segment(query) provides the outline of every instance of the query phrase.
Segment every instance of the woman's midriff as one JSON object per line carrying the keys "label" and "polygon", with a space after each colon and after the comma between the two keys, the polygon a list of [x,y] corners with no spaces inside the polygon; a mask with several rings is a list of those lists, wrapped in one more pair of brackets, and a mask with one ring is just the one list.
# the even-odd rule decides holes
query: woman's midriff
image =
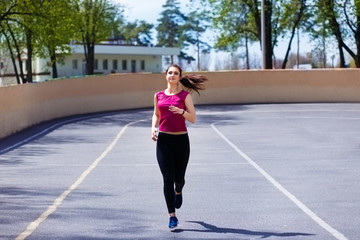
{"label": "woman's midriff", "polygon": [[168,134],[176,135],[180,135],[188,133],[187,132],[187,131],[173,132],[160,131],[160,132]]}

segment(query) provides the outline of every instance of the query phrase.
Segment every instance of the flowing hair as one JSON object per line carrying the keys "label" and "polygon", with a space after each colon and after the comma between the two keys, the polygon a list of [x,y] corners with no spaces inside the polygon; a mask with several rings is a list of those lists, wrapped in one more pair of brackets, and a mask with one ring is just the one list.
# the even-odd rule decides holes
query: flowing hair
{"label": "flowing hair", "polygon": [[189,92],[196,91],[200,96],[199,90],[205,90],[205,87],[204,82],[208,81],[208,79],[206,76],[194,74],[190,74],[188,75],[182,76],[182,70],[180,66],[176,64],[172,64],[167,68],[165,73],[167,74],[168,71],[170,67],[174,67],[178,69],[180,74],[180,82]]}

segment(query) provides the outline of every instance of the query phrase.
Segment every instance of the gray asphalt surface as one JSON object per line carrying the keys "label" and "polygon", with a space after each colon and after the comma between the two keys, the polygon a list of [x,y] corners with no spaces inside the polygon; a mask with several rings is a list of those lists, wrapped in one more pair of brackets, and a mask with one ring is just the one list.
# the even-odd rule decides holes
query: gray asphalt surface
{"label": "gray asphalt surface", "polygon": [[105,239],[307,239],[360,239],[360,104],[275,104],[251,105],[197,106],[198,119],[196,124],[188,124],[191,144],[191,156],[186,177],[183,206],[177,213],[181,225],[173,233],[167,227],[168,217],[162,190],[162,179],[155,156],[155,145],[150,136],[152,109],[143,109],[74,117],[47,122],[0,141],[0,239]]}

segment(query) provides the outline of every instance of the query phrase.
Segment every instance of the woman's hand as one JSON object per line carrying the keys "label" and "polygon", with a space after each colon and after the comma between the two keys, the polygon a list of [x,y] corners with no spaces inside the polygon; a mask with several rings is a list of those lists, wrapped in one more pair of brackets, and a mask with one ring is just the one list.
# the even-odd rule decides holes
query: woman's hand
{"label": "woman's hand", "polygon": [[155,141],[157,141],[158,137],[158,129],[156,127],[152,127],[152,139]]}
{"label": "woman's hand", "polygon": [[183,114],[183,109],[181,109],[172,105],[170,105],[169,110],[175,114]]}

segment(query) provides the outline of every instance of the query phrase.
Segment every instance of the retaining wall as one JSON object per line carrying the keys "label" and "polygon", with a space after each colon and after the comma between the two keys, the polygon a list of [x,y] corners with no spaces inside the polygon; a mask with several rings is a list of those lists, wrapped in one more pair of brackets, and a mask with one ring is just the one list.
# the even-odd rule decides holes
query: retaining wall
{"label": "retaining wall", "polygon": [[[153,107],[153,97],[155,92],[166,88],[165,74],[118,74],[114,75],[67,79],[39,83],[35,83],[5,87],[0,87],[0,138],[7,136],[35,124],[52,119],[73,115],[118,110],[149,107]],[[200,98],[195,92],[193,96],[195,104],[235,104],[258,103],[298,103],[321,102],[360,102],[360,69],[323,69],[319,70],[271,70],[249,71],[207,72],[197,73],[207,76],[210,80],[207,84],[207,90],[202,92]]]}

